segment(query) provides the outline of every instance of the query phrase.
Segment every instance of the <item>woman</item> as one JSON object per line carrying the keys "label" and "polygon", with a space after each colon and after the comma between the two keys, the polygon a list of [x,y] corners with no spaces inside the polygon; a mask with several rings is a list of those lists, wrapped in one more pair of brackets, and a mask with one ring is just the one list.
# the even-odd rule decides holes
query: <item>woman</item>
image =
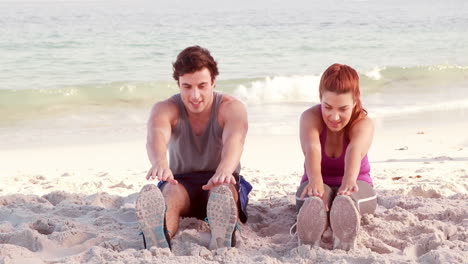
{"label": "woman", "polygon": [[321,104],[309,108],[302,114],[300,122],[300,137],[302,149],[305,156],[305,172],[296,194],[296,204],[298,212],[297,229],[300,244],[306,244],[319,245],[323,234],[329,223],[333,234],[333,248],[348,250],[354,247],[360,224],[360,216],[365,213],[374,213],[377,203],[372,181],[369,174],[370,170],[367,154],[372,141],[374,129],[372,122],[363,108],[360,100],[359,79],[357,72],[349,66],[340,64],[333,64],[322,75],[319,87],[319,92]]}

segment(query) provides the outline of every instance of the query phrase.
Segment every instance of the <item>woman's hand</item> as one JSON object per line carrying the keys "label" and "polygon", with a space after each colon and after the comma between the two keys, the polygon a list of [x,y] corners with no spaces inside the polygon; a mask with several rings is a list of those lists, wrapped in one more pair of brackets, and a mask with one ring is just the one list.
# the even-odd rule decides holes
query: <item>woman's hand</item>
{"label": "woman's hand", "polygon": [[323,182],[309,182],[305,188],[304,189],[300,197],[301,200],[303,200],[306,195],[311,196],[309,197],[316,196],[322,198],[324,193],[324,187]]}
{"label": "woman's hand", "polygon": [[343,179],[342,183],[338,190],[337,195],[349,195],[352,193],[360,191],[355,180],[347,180]]}
{"label": "woman's hand", "polygon": [[322,199],[324,203],[324,206],[327,212],[329,211],[328,204],[328,202],[324,196],[325,191],[323,182],[319,181],[321,182],[309,182],[305,188],[304,189],[300,197],[301,200],[303,200],[307,194],[310,197],[318,197]]}

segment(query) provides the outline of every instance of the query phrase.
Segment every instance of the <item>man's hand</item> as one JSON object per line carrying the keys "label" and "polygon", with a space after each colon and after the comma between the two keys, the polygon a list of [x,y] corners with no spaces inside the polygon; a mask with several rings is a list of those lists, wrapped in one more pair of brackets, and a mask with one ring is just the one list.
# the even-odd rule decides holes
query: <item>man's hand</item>
{"label": "man's hand", "polygon": [[177,180],[175,180],[173,175],[172,172],[166,164],[166,166],[162,165],[154,165],[156,166],[152,166],[148,172],[146,178],[148,180],[153,180],[157,178],[160,181],[167,181],[172,184],[178,184]]}
{"label": "man's hand", "polygon": [[307,194],[310,198],[311,197],[315,196],[320,198],[323,200],[326,211],[329,211],[328,204],[326,200],[325,201],[324,192],[325,194],[324,186],[323,182],[309,182],[305,188],[304,189],[300,197],[300,200],[303,200]]}
{"label": "man's hand", "polygon": [[202,186],[202,189],[205,190],[209,190],[213,188],[222,184],[236,184],[236,182],[235,178],[232,173],[233,172],[219,172],[217,171],[210,179],[207,184]]}
{"label": "man's hand", "polygon": [[337,195],[349,195],[352,193],[359,191],[359,189],[355,180],[347,180],[343,179],[342,183],[338,190]]}

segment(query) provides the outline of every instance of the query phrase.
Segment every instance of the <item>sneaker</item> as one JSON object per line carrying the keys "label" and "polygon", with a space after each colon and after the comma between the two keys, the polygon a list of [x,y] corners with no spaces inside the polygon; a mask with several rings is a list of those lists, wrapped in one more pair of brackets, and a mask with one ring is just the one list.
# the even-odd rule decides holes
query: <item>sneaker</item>
{"label": "sneaker", "polygon": [[360,225],[360,214],[356,207],[354,201],[347,195],[338,195],[334,200],[330,213],[330,220],[331,228],[333,232],[333,248],[336,249],[350,250],[354,248],[356,244],[356,240]]}
{"label": "sneaker", "polygon": [[327,226],[327,213],[325,209],[324,204],[322,199],[318,197],[308,197],[300,209],[297,218],[297,229],[298,241],[299,245],[305,244],[309,244],[318,247],[320,244],[322,235],[325,230]]}
{"label": "sneaker", "polygon": [[147,184],[141,190],[136,203],[136,213],[140,228],[142,232],[145,246],[148,249],[154,246],[161,248],[170,248],[170,238],[165,223],[165,214],[166,208],[163,195],[157,186],[153,184]]}
{"label": "sneaker", "polygon": [[212,189],[207,206],[207,217],[211,232],[211,238],[209,248],[211,250],[224,247],[232,247],[235,242],[235,235],[234,233],[237,221],[237,207],[230,188],[226,185],[221,185]]}

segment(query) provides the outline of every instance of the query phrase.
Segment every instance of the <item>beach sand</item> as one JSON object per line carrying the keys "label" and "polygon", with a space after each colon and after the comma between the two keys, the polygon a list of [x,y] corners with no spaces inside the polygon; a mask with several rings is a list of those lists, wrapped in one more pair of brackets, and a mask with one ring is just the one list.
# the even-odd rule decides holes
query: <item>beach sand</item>
{"label": "beach sand", "polygon": [[[378,196],[378,207],[375,214],[363,216],[356,248],[352,251],[332,250],[331,230],[325,232],[320,248],[312,248],[306,245],[298,246],[297,237],[290,237],[289,229],[295,222],[295,192],[303,172],[303,159],[297,135],[276,135],[264,136],[254,131],[248,136],[242,160],[242,174],[255,186],[250,196],[249,220],[237,234],[238,245],[234,248],[224,248],[213,251],[208,250],[209,230],[204,222],[189,218],[182,220],[180,230],[172,241],[173,251],[155,248],[144,250],[135,215],[135,201],[142,186],[148,183],[144,178],[149,167],[145,147],[145,133],[143,129],[136,131],[134,140],[105,140],[105,135],[88,140],[88,135],[69,133],[67,140],[44,142],[16,148],[13,142],[1,144],[10,146],[0,150],[0,170],[2,182],[0,186],[0,263],[254,263],[466,263],[468,257],[468,138],[466,133],[468,124],[452,120],[435,122],[421,117],[417,123],[413,119],[397,120],[376,120],[376,135],[369,155],[374,183]],[[47,136],[54,137],[50,129]]]}

